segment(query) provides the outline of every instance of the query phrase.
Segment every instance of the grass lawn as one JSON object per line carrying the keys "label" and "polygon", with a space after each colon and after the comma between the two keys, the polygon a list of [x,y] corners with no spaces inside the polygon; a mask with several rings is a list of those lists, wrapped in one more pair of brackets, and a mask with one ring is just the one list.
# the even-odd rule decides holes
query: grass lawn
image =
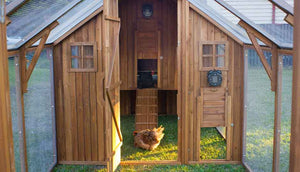
{"label": "grass lawn", "polygon": [[[134,172],[136,171],[141,172],[145,171],[154,172],[244,172],[245,170],[242,165],[218,165],[211,164],[207,165],[176,165],[172,166],[168,165],[160,165],[152,166],[142,165],[136,166],[138,165],[132,166],[121,166],[116,170],[119,172]],[[107,170],[102,166],[95,166],[65,165],[59,165],[52,171],[57,172],[65,172],[69,171],[76,172],[92,172],[96,171],[100,172],[104,172]]]}
{"label": "grass lawn", "polygon": [[[177,160],[177,139],[178,141],[177,132],[177,115],[159,115],[159,125],[165,126],[165,135],[160,144],[158,148],[153,151],[149,151],[134,147],[134,142],[133,133],[135,126],[134,115],[130,115],[128,116],[121,116],[121,128],[124,140],[123,145],[121,149],[122,153],[121,154],[123,162],[125,160]],[[222,136],[218,132],[215,128],[201,128],[201,148],[200,155],[201,159],[205,160],[210,159],[225,159],[226,151],[226,143]]]}

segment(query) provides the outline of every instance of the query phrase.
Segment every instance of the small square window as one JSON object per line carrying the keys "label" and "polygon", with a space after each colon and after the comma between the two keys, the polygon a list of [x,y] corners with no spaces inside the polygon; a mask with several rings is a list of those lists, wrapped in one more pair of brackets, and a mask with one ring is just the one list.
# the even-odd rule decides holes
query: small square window
{"label": "small square window", "polygon": [[72,72],[96,72],[97,70],[97,58],[96,47],[96,43],[72,43],[70,46],[70,66],[69,71]]}
{"label": "small square window", "polygon": [[227,43],[225,42],[216,42],[210,41],[212,42],[200,43],[200,47],[201,53],[200,52],[201,57],[200,62],[200,70],[211,70],[215,69],[222,70],[226,70],[226,66],[228,62],[225,61],[227,60],[226,53]]}

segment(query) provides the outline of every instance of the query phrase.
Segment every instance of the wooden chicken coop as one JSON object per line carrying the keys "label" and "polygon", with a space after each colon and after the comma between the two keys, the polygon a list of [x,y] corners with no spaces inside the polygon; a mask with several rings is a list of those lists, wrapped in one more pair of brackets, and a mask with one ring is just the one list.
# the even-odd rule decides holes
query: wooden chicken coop
{"label": "wooden chicken coop", "polygon": [[[74,2],[74,14],[72,9],[61,11],[63,18],[57,18],[20,44],[8,51],[9,55],[17,54],[20,59],[21,90],[22,96],[26,93],[28,81],[41,52],[45,45],[53,47],[53,64],[54,76],[57,158],[58,164],[88,164],[105,165],[113,172],[121,162],[121,149],[123,138],[120,127],[121,114],[135,114],[135,130],[158,127],[158,114],[173,114],[178,116],[178,159],[173,161],[149,162],[137,162],[141,164],[199,164],[203,163],[240,164],[243,159],[243,147],[245,103],[245,73],[247,66],[244,59],[244,48],[248,46],[256,50],[271,81],[272,89],[276,94],[275,114],[279,117],[278,107],[280,103],[280,71],[278,65],[280,61],[278,54],[283,53],[293,54],[293,50],[283,47],[266,35],[220,0],[216,0],[239,18],[242,28],[228,24],[216,13],[212,12],[201,0],[100,0],[90,1]],[[0,49],[0,124],[0,142],[1,153],[0,166],[11,172],[10,163],[14,163],[9,151],[13,149],[9,119],[5,114],[9,114],[7,67],[3,60],[7,56],[5,35],[6,25],[4,16],[1,20]],[[204,161],[200,159],[201,127],[224,127],[226,131],[226,158],[222,160],[214,160]],[[294,68],[294,104],[291,148],[293,159],[299,159],[299,128],[299,93],[296,88],[299,83],[299,65],[295,59]],[[32,47],[37,50],[31,65],[27,68],[25,53]],[[271,65],[267,63],[264,57],[263,50],[271,51],[276,60],[273,60]],[[295,42],[299,44],[299,22],[295,20],[296,31]],[[291,168],[295,171],[300,168],[296,161],[292,159]],[[278,149],[274,149],[274,163],[277,159]],[[280,168],[276,162],[273,169]],[[79,15],[77,19],[67,17]],[[296,48],[296,58],[300,54]],[[298,1],[295,8],[300,8]],[[7,120],[8,124],[2,125]]]}

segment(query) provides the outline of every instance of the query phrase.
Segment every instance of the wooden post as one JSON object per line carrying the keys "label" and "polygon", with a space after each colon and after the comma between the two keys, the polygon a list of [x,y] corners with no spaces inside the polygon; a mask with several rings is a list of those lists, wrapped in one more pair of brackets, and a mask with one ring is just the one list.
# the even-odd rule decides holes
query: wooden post
{"label": "wooden post", "polygon": [[300,165],[299,161],[300,157],[300,19],[300,1],[296,0],[294,3],[295,20],[294,23],[294,46],[293,67],[293,76],[292,97],[292,113],[291,122],[292,120],[291,127],[291,132],[290,153],[290,172],[295,172],[300,171]]}
{"label": "wooden post", "polygon": [[16,83],[15,81],[16,87],[16,94],[17,106],[18,126],[19,141],[20,159],[21,171],[23,172],[28,171],[27,158],[27,152],[26,141],[25,128],[24,123],[25,125],[24,108],[24,100],[22,90],[23,92],[22,87],[20,73],[20,63],[19,58],[17,55],[15,58],[15,71]]}
{"label": "wooden post", "polygon": [[275,60],[276,59],[271,59],[276,61],[277,68],[276,76],[276,81],[275,86],[276,84],[275,97],[275,110],[274,125],[274,129],[273,148],[273,172],[279,172],[280,168],[280,160],[279,162],[280,156],[280,149],[281,121],[281,108],[282,102],[281,104],[282,96],[282,56],[271,56],[279,59]]}
{"label": "wooden post", "polygon": [[244,48],[244,111],[243,128],[243,149],[242,158],[242,162],[245,163],[246,155],[246,141],[247,117],[248,104],[247,100],[248,88],[248,54],[249,52],[247,48]]}
{"label": "wooden post", "polygon": [[0,171],[15,171],[14,158],[13,143],[12,126],[10,106],[9,82],[8,70],[7,47],[6,33],[5,10],[5,0],[0,0],[0,103],[0,159]]}
{"label": "wooden post", "polygon": [[189,140],[188,135],[188,125],[189,127],[188,114],[189,98],[188,94],[189,88],[189,76],[188,67],[189,63],[188,50],[189,20],[189,2],[186,0],[179,0],[178,3],[178,45],[177,52],[178,58],[177,56],[178,62],[178,102],[179,106],[178,110],[180,121],[179,120],[180,125],[179,132],[179,155],[180,155],[179,159],[182,163],[187,164],[189,159],[188,160],[189,155],[188,140]]}

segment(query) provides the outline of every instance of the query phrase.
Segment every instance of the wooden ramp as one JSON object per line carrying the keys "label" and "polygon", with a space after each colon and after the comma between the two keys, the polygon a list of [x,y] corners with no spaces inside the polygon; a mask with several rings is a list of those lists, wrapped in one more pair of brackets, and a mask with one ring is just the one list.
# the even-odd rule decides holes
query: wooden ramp
{"label": "wooden ramp", "polygon": [[136,130],[150,129],[154,128],[158,126],[158,90],[156,89],[137,89],[136,92],[136,109],[135,126]]}

